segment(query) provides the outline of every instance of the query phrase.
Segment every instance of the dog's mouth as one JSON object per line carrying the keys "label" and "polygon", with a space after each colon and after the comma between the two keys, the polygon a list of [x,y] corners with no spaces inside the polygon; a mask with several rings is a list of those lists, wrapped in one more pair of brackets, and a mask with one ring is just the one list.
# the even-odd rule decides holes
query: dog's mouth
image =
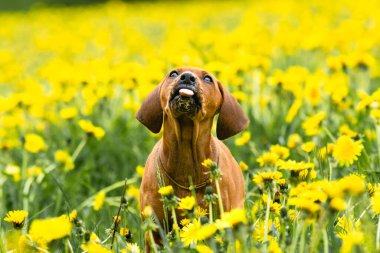
{"label": "dog's mouth", "polygon": [[174,87],[171,93],[170,100],[169,99],[170,107],[174,110],[181,113],[191,114],[195,114],[201,107],[200,98],[198,89],[196,89],[196,87],[192,85],[183,84],[179,84]]}

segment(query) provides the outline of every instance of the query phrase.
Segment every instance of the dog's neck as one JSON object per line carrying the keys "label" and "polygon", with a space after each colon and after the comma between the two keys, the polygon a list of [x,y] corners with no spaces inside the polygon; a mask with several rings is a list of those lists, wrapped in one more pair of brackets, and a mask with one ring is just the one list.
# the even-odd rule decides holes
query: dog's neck
{"label": "dog's neck", "polygon": [[189,184],[189,175],[192,179],[195,186],[196,185],[204,182],[209,178],[208,169],[201,165],[204,160],[208,158],[217,162],[218,157],[218,153],[214,142],[211,135],[212,119],[204,120],[200,122],[186,117],[182,117],[175,119],[172,117],[167,117],[165,114],[164,121],[163,142],[163,146],[161,158],[166,171],[170,176],[180,184],[188,186]]}

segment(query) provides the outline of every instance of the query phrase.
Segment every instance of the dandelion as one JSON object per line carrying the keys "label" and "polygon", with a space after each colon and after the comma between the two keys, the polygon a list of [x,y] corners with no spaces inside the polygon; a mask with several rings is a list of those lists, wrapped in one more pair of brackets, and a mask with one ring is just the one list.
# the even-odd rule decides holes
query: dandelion
{"label": "dandelion", "polygon": [[136,243],[127,243],[126,246],[126,250],[122,249],[121,252],[124,253],[140,253],[141,251],[139,247]]}
{"label": "dandelion", "polygon": [[43,169],[39,166],[33,165],[35,166],[28,167],[27,170],[27,176],[30,177],[37,177],[42,174],[43,174]]}
{"label": "dandelion", "polygon": [[240,161],[239,166],[242,172],[244,172],[248,171],[248,165],[242,161]]}
{"label": "dandelion", "polygon": [[77,210],[73,210],[68,216],[70,222],[76,222],[78,218],[78,215]]}
{"label": "dandelion", "polygon": [[81,129],[90,135],[97,137],[95,138],[99,140],[104,137],[105,133],[104,129],[100,127],[94,126],[92,122],[87,120],[80,120],[78,123]]}
{"label": "dandelion", "polygon": [[169,186],[166,186],[159,188],[158,193],[162,195],[162,196],[166,196],[170,195],[174,193],[174,190],[172,186],[171,185],[167,185]]}
{"label": "dandelion", "polygon": [[235,144],[238,146],[242,146],[247,144],[249,141],[251,137],[251,133],[248,131],[246,131],[242,133],[241,137],[240,137],[235,140]]}
{"label": "dandelion", "polygon": [[186,225],[190,224],[191,220],[187,218],[185,218],[181,220],[180,223],[182,226],[186,226]]}
{"label": "dandelion", "polygon": [[180,233],[181,240],[184,244],[186,246],[190,245],[192,243],[196,243],[197,241],[204,240],[214,235],[217,230],[217,228],[215,224],[209,224],[202,226],[201,226],[200,222],[196,219],[194,219],[193,222],[184,227],[183,228]]}
{"label": "dandelion", "polygon": [[[48,243],[54,240],[60,239],[65,237],[70,234],[72,229],[72,225],[70,221],[64,216],[60,216],[62,217],[49,218],[41,220],[37,219],[32,222],[28,233],[33,241],[42,241]],[[45,231],[49,231],[48,233]]]}
{"label": "dandelion", "polygon": [[89,253],[112,253],[112,251],[106,248],[100,244],[94,243],[86,243],[81,245],[82,250],[87,251]]}
{"label": "dandelion", "polygon": [[343,125],[339,128],[339,133],[343,135],[345,135],[351,138],[353,138],[357,137],[358,134],[354,131],[350,129],[348,125],[345,124]]}
{"label": "dandelion", "polygon": [[105,201],[106,193],[104,191],[100,191],[100,193],[99,191],[95,197],[94,196],[93,208],[95,211],[99,211],[102,207]]}
{"label": "dandelion", "polygon": [[15,228],[18,229],[22,228],[24,224],[25,220],[29,213],[23,210],[12,210],[14,211],[9,211],[4,219],[4,221],[6,221],[12,223]]}
{"label": "dandelion", "polygon": [[264,172],[256,174],[253,178],[253,182],[260,187],[262,187],[267,184],[277,180],[281,178],[282,177],[282,173],[275,171],[277,172]]}
{"label": "dandelion", "polygon": [[77,116],[78,112],[78,110],[74,107],[66,107],[68,108],[64,108],[59,111],[59,114],[62,119],[71,119]]}
{"label": "dandelion", "polygon": [[337,211],[342,211],[346,209],[347,209],[347,205],[343,199],[338,197],[333,198],[330,202],[330,204],[331,208]]}
{"label": "dandelion", "polygon": [[198,245],[194,248],[199,252],[197,253],[213,253],[212,249],[209,247],[205,245]]}
{"label": "dandelion", "polygon": [[288,141],[287,144],[288,148],[294,148],[298,145],[302,143],[302,139],[300,135],[296,133],[293,134],[292,134],[288,137]]}
{"label": "dandelion", "polygon": [[315,115],[310,117],[309,117],[302,123],[302,127],[305,131],[306,135],[311,136],[317,135],[318,134],[320,130],[320,126],[321,122],[325,119],[326,115],[326,113],[322,112],[320,112]]}
{"label": "dandelion", "polygon": [[314,144],[316,143],[311,142],[307,142],[303,144],[302,143],[301,149],[307,153],[309,153],[313,151],[316,145]]}
{"label": "dandelion", "polygon": [[208,214],[207,210],[202,208],[203,207],[197,206],[195,209],[195,216],[199,218],[199,217],[206,216]]}
{"label": "dandelion", "polygon": [[61,150],[57,150],[54,155],[55,161],[62,164],[66,172],[67,171],[74,169],[74,163],[71,156],[67,151]]}
{"label": "dandelion", "polygon": [[145,206],[142,212],[142,215],[146,218],[151,217],[153,214],[153,210],[151,206]]}
{"label": "dandelion", "polygon": [[21,170],[19,166],[15,165],[7,165],[5,168],[4,173],[7,175],[12,176],[14,181],[16,182],[20,181],[21,177]]}
{"label": "dandelion", "polygon": [[47,150],[47,146],[44,140],[41,136],[38,135],[33,133],[30,133],[25,135],[25,141],[24,146],[25,150],[31,153],[36,153]]}
{"label": "dandelion", "polygon": [[194,197],[192,196],[187,196],[189,197],[182,198],[179,203],[178,205],[178,209],[185,210],[192,210],[194,208],[195,204],[195,202],[196,202]]}
{"label": "dandelion", "polygon": [[265,165],[275,165],[279,158],[279,157],[276,153],[272,152],[268,152],[263,154],[258,158],[256,160],[260,165],[262,168]]}
{"label": "dandelion", "polygon": [[234,227],[239,224],[247,224],[248,220],[247,221],[246,213],[245,209],[237,208],[235,209],[233,209],[229,212],[225,212],[220,219],[216,221],[219,228]]}
{"label": "dandelion", "polygon": [[371,199],[371,207],[373,211],[376,215],[380,214],[380,193],[378,193],[374,195]]}
{"label": "dandelion", "polygon": [[344,165],[348,166],[352,164],[357,160],[361,153],[364,147],[363,146],[360,140],[358,141],[354,141],[349,137],[344,135],[344,136],[339,137],[337,141],[334,146],[333,157],[339,162],[340,166]]}
{"label": "dandelion", "polygon": [[281,146],[277,144],[278,145],[275,145],[271,146],[270,151],[271,152],[277,154],[277,155],[279,158],[280,159],[287,159],[289,156],[289,149],[285,147]]}
{"label": "dandelion", "polygon": [[144,173],[145,168],[143,166],[139,165],[136,167],[136,171],[138,175],[142,177]]}

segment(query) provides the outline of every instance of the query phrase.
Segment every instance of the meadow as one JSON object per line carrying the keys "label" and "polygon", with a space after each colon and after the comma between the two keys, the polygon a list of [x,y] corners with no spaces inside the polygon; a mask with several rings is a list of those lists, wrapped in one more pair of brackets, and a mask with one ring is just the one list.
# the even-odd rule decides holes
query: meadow
{"label": "meadow", "polygon": [[[259,1],[184,2],[111,2],[91,6],[54,8],[39,6],[27,12],[0,12],[0,252],[144,252],[144,235],[158,229],[165,234],[163,245],[156,245],[150,240],[153,252],[343,252],[380,252],[380,2],[373,0],[359,2],[351,0]],[[250,124],[245,131],[225,142],[240,165],[245,179],[246,199],[244,208],[224,213],[219,219],[210,219],[209,210],[199,208],[192,198],[177,199],[169,186],[161,189],[163,203],[186,209],[187,215],[176,220],[180,226],[171,231],[154,223],[154,213],[148,208],[141,213],[139,206],[139,188],[146,158],[162,134],[152,135],[134,117],[144,99],[171,69],[180,66],[197,66],[212,72],[237,99],[250,119]],[[219,200],[214,192],[205,196],[216,211]],[[219,171],[209,160],[207,165]]]}

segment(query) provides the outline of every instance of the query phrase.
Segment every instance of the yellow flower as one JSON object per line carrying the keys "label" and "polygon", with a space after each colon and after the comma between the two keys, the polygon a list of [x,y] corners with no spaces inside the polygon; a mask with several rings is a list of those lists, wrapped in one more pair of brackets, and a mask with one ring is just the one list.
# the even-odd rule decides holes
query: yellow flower
{"label": "yellow flower", "polygon": [[301,107],[303,103],[302,99],[296,99],[293,103],[289,109],[287,113],[286,119],[286,123],[291,123],[297,114]]}
{"label": "yellow flower", "polygon": [[71,119],[77,116],[78,112],[78,110],[74,107],[66,107],[68,108],[64,108],[60,110],[59,114],[61,118],[66,119]]}
{"label": "yellow flower", "polygon": [[139,247],[136,243],[128,243],[130,242],[126,243],[126,248],[125,252],[123,248],[121,251],[123,253],[140,253],[141,251]]}
{"label": "yellow flower", "polygon": [[12,176],[14,181],[16,182],[20,181],[21,177],[21,170],[19,166],[13,165],[7,165],[5,168],[4,173],[7,175]]}
{"label": "yellow flower", "polygon": [[31,237],[33,241],[42,241],[48,243],[54,240],[60,239],[67,236],[71,233],[72,228],[72,224],[66,216],[62,216],[60,217],[50,218],[39,220],[37,219],[32,222],[28,233]]}
{"label": "yellow flower", "polygon": [[239,224],[244,223],[242,224],[247,224],[248,220],[247,221],[246,213],[245,209],[237,208],[235,209],[233,209],[229,212],[227,212],[223,213],[221,219],[216,222],[220,224],[221,224],[221,228],[228,227],[233,227]]}
{"label": "yellow flower", "polygon": [[205,245],[197,245],[195,249],[200,253],[213,253],[212,249],[209,247]]}
{"label": "yellow flower", "polygon": [[130,186],[129,187],[126,193],[127,193],[127,195],[134,197],[138,202],[139,205],[140,197],[140,192],[139,188],[135,187],[137,186],[132,185]]}
{"label": "yellow flower", "polygon": [[139,165],[136,167],[136,171],[138,175],[142,177],[144,173],[145,168],[143,166]]}
{"label": "yellow flower", "polygon": [[327,155],[331,155],[333,153],[334,145],[335,144],[329,143],[328,142],[327,146],[323,147],[319,150],[319,154],[322,159],[326,159]]}
{"label": "yellow flower", "polygon": [[240,161],[239,166],[242,172],[248,171],[248,165],[242,161]]}
{"label": "yellow flower", "polygon": [[180,230],[180,235],[181,239],[185,246],[187,246],[194,242],[196,242],[200,240],[204,240],[214,235],[217,229],[216,225],[214,223],[201,226],[199,221],[195,218],[192,223],[189,224],[182,228],[181,232]]}
{"label": "yellow flower", "polygon": [[285,159],[289,157],[289,149],[285,147],[281,146],[277,144],[278,145],[275,145],[271,146],[270,151],[273,153],[277,154],[280,160],[281,159]]}
{"label": "yellow flower", "polygon": [[73,210],[68,216],[70,222],[74,222],[78,219],[78,215],[77,210]]}
{"label": "yellow flower", "polygon": [[264,185],[264,184],[269,183],[273,181],[275,181],[281,178],[282,176],[283,175],[279,172],[277,171],[275,172],[262,172],[255,175],[254,174],[253,181],[254,183],[261,187],[265,186]]}
{"label": "yellow flower", "polygon": [[4,219],[4,220],[13,224],[15,228],[22,228],[25,220],[29,213],[23,210],[12,210],[14,211],[9,211]]}
{"label": "yellow flower", "polygon": [[339,162],[340,166],[344,165],[348,166],[352,164],[357,160],[361,153],[364,147],[363,146],[360,140],[358,141],[354,141],[349,137],[344,135],[344,136],[339,137],[339,138],[335,144],[334,147],[333,155],[335,159]]}
{"label": "yellow flower", "polygon": [[166,186],[159,188],[158,193],[162,195],[162,196],[166,196],[170,195],[174,193],[174,190],[172,186],[171,185],[167,185],[169,186]]}
{"label": "yellow flower", "polygon": [[25,150],[26,150],[31,153],[37,153],[41,151],[45,151],[47,148],[46,143],[45,145],[44,139],[40,136],[36,134],[31,133],[25,135],[25,141],[24,146]]}
{"label": "yellow flower", "polygon": [[27,170],[27,176],[30,177],[37,177],[43,173],[43,169],[39,166],[34,165],[34,166],[29,167]]}
{"label": "yellow flower", "polygon": [[130,230],[128,228],[124,227],[125,228],[120,228],[119,233],[120,235],[126,237],[124,236],[129,236],[130,234]]}
{"label": "yellow flower", "polygon": [[294,148],[303,141],[302,140],[302,139],[300,135],[296,133],[292,134],[288,137],[287,147],[288,146],[290,148]]}
{"label": "yellow flower", "polygon": [[248,143],[251,137],[251,133],[248,131],[244,131],[241,136],[242,137],[240,137],[235,140],[235,144],[238,146],[242,146]]}
{"label": "yellow flower", "polygon": [[331,208],[332,208],[337,211],[342,211],[346,209],[347,209],[347,205],[343,199],[339,197],[337,197],[333,198],[330,202],[330,204]]}
{"label": "yellow flower", "polygon": [[337,218],[337,228],[341,229],[339,230],[337,234],[340,238],[344,237],[345,234],[354,230],[356,230],[360,229],[360,225],[361,225],[359,220],[355,221],[355,219],[352,215],[350,216],[345,215],[347,214],[343,214],[342,216]]}
{"label": "yellow flower", "polygon": [[213,169],[217,167],[217,164],[213,161],[210,159],[206,159],[202,162],[202,166],[207,167],[205,168]]}
{"label": "yellow flower", "polygon": [[263,154],[258,158],[256,160],[260,165],[262,168],[265,165],[274,165],[278,161],[279,157],[276,153],[272,152],[267,152]]}
{"label": "yellow flower", "polygon": [[371,199],[371,207],[373,211],[376,215],[380,214],[380,193],[376,193]]}
{"label": "yellow flower", "polygon": [[104,129],[100,127],[94,126],[92,122],[88,120],[80,120],[78,123],[81,129],[85,131],[87,133],[96,137],[98,140],[104,137],[105,133]]}
{"label": "yellow flower", "polygon": [[145,206],[142,212],[142,215],[146,218],[151,217],[153,214],[153,210],[151,206]]}
{"label": "yellow flower", "polygon": [[282,253],[281,247],[280,247],[278,243],[275,239],[271,239],[273,240],[270,240],[268,248],[268,252],[271,253]]}
{"label": "yellow flower", "polygon": [[305,198],[289,198],[288,204],[296,207],[299,209],[305,210],[311,214],[313,214],[319,211],[321,206],[314,202],[314,200]]}
{"label": "yellow flower", "polygon": [[341,237],[342,241],[342,245],[340,249],[340,253],[348,253],[352,252],[355,245],[359,245],[363,243],[364,239],[364,233],[357,229],[355,229],[346,234]]}
{"label": "yellow flower", "polygon": [[188,196],[183,198],[182,198],[180,202],[179,201],[178,209],[185,210],[192,210],[194,208],[195,204],[195,202],[196,202],[194,197],[192,196]]}
{"label": "yellow flower", "polygon": [[56,161],[63,164],[64,168],[66,171],[74,169],[74,164],[71,156],[67,151],[61,150],[57,150],[54,155],[55,161]]}
{"label": "yellow flower", "polygon": [[320,130],[320,126],[321,122],[325,119],[326,115],[326,113],[322,112],[320,112],[315,115],[307,118],[307,120],[306,118],[302,124],[302,127],[305,131],[306,135],[311,136],[317,135],[318,134]]}
{"label": "yellow flower", "polygon": [[362,176],[354,174],[350,174],[350,175],[344,177],[339,180],[337,184],[337,188],[343,192],[346,191],[350,194],[355,196],[365,191],[365,181],[364,176]]}
{"label": "yellow flower", "polygon": [[94,199],[93,208],[96,212],[97,211],[101,209],[105,201],[106,195],[107,194],[103,191],[100,191],[95,197]]}
{"label": "yellow flower", "polygon": [[112,251],[99,244],[95,243],[86,243],[81,245],[82,250],[84,250],[88,252],[89,253],[112,253]]}
{"label": "yellow flower", "polygon": [[190,222],[190,219],[186,218],[183,218],[180,222],[180,223],[182,226],[186,226],[186,225],[190,224],[191,220]]}
{"label": "yellow flower", "polygon": [[354,131],[349,128],[348,125],[345,124],[343,125],[339,128],[339,133],[343,135],[345,135],[351,138],[355,138],[358,134]]}
{"label": "yellow flower", "polygon": [[206,216],[207,214],[207,210],[202,208],[203,207],[197,206],[195,210],[195,216],[197,217]]}
{"label": "yellow flower", "polygon": [[306,152],[309,153],[313,151],[316,145],[314,144],[316,143],[314,143],[310,141],[311,142],[307,142],[303,144],[302,143],[301,149]]}

